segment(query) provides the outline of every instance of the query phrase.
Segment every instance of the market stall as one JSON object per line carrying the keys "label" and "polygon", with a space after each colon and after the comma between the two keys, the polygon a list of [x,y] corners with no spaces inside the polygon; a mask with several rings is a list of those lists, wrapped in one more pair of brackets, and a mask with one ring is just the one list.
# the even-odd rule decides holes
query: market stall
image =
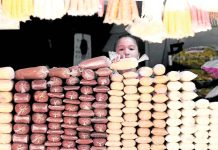
{"label": "market stall", "polygon": [[[107,32],[112,28],[108,25],[105,31],[103,24],[110,24],[125,25],[123,29],[149,43],[160,43],[167,39],[181,39],[192,36],[199,32],[211,30],[213,26],[217,26],[217,9],[208,4],[204,6],[201,1],[198,6],[194,0],[190,2],[178,0],[158,0],[146,1],[124,0],[110,0],[106,1],[100,0],[34,0],[30,1],[22,0],[1,0],[2,15],[13,20],[22,21],[21,27],[16,36],[10,38],[17,40],[18,48],[25,47],[26,51],[32,51],[34,46],[34,52],[28,53],[33,57],[28,57],[18,52],[14,54],[19,59],[2,62],[0,69],[0,150],[103,150],[127,150],[166,149],[171,150],[180,149],[184,150],[193,149],[200,150],[217,149],[218,107],[216,91],[209,95],[216,99],[211,102],[210,97],[198,94],[199,82],[217,79],[217,61],[209,62],[213,59],[217,59],[218,54],[216,50],[209,47],[196,47],[182,50],[171,57],[173,64],[177,63],[187,68],[183,69],[173,66],[169,69],[168,65],[161,63],[155,63],[151,66],[139,66],[139,60],[135,58],[126,58],[115,61],[105,56],[102,50],[105,42],[102,37],[109,38],[99,31]],[[72,50],[69,45],[73,41],[88,42],[80,46],[76,45],[72,48],[82,53],[74,56],[79,59],[73,64],[72,55],[68,53],[64,54],[64,49]],[[69,26],[77,24],[72,33],[65,29],[59,28],[61,18],[65,21],[69,21],[72,17],[78,23],[67,25]],[[8,42],[3,44],[15,50],[16,46],[12,45]],[[49,32],[45,39],[36,37]],[[34,23],[37,30],[33,31],[29,27]],[[19,39],[21,34],[25,34],[25,41]],[[32,33],[36,36],[32,42],[30,37]],[[92,15],[96,17],[85,19],[83,17]],[[22,46],[25,42],[29,42],[28,47]],[[72,41],[67,38],[76,35]],[[134,69],[124,73],[120,72],[129,69]],[[56,21],[55,26],[49,26]],[[37,44],[41,40],[44,44]],[[91,31],[84,27],[89,26]],[[95,52],[92,56],[90,50]],[[178,21],[178,16],[183,19]],[[80,26],[81,21],[85,26]],[[45,28],[40,33],[41,27]],[[212,5],[217,3],[210,1]],[[102,28],[98,28],[101,22]],[[51,50],[45,54],[45,50]],[[65,42],[58,42],[60,39]],[[187,70],[189,66],[192,70]],[[58,30],[59,34],[54,33]]]}

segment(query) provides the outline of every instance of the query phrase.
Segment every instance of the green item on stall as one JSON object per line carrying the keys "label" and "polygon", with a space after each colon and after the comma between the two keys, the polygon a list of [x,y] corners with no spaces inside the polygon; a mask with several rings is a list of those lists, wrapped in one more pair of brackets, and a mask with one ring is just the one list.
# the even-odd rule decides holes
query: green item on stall
{"label": "green item on stall", "polygon": [[190,68],[194,68],[196,69],[201,68],[202,65],[206,62],[210,60],[212,60],[218,57],[218,51],[211,47],[200,46],[198,47],[193,47],[186,49],[184,49],[178,53],[172,56],[172,61],[180,65]]}
{"label": "green item on stall", "polygon": [[190,71],[198,75],[197,78],[193,79],[196,81],[207,81],[208,82],[213,80],[212,76],[205,71],[201,69],[188,69],[188,71]]}

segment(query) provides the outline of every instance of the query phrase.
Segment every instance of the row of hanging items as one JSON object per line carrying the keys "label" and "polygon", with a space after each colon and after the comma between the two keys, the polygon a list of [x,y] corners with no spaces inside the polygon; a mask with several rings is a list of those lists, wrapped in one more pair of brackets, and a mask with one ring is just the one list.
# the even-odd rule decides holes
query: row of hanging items
{"label": "row of hanging items", "polygon": [[[110,23],[128,25],[126,29],[128,32],[142,39],[150,42],[161,43],[166,38],[179,39],[191,36],[198,32],[210,30],[212,25],[217,26],[218,1],[212,0],[143,0],[141,17],[140,18],[136,0],[108,0],[104,23]],[[38,17],[41,19],[55,19],[63,17],[66,14],[74,16],[90,16],[98,13],[99,17],[102,17],[104,13],[104,6],[105,0],[0,0],[2,7],[1,14],[18,21],[24,21],[28,20],[30,16]],[[214,12],[209,15],[209,11]]]}
{"label": "row of hanging items", "polygon": [[210,12],[209,15],[210,21],[212,26],[214,27],[218,27],[218,12]]}
{"label": "row of hanging items", "polygon": [[197,0],[190,0],[188,1],[189,5],[191,14],[192,24],[192,28],[195,33],[209,30],[211,29],[211,21],[210,23],[209,13],[207,11],[200,8],[195,5],[195,1]]}
{"label": "row of hanging items", "polygon": [[101,17],[103,16],[104,8],[104,0],[1,0],[3,15],[7,16],[9,18],[21,21],[24,21],[29,20],[30,16],[38,17],[41,19],[50,19],[55,20],[53,19],[61,18],[66,14],[74,16],[90,16],[95,14],[96,12]]}
{"label": "row of hanging items", "polygon": [[142,2],[142,10],[141,17],[134,20],[133,24],[129,25],[126,29],[129,33],[142,39],[143,40],[154,42],[161,43],[162,41],[166,36],[166,31],[164,25],[162,21],[162,15],[164,7],[163,2],[163,0],[147,0]]}
{"label": "row of hanging items", "polygon": [[131,24],[133,21],[135,19],[139,17],[139,14],[136,2],[135,0],[108,0],[108,3],[104,20],[104,24],[105,23],[111,24],[114,23],[118,25],[122,24],[127,25]]}
{"label": "row of hanging items", "polygon": [[[194,36],[195,33],[210,30],[211,28],[211,23],[208,8],[202,9],[202,4],[199,6],[197,5],[196,0],[166,0],[168,1],[160,0],[143,0],[142,7],[142,13],[140,18],[135,19],[133,23],[129,25],[126,29],[129,33],[149,42],[160,43],[166,38],[176,39],[180,39],[191,36]],[[215,7],[211,10],[215,11]],[[218,11],[218,4],[217,6],[216,5]]]}
{"label": "row of hanging items", "polygon": [[99,2],[101,1],[97,0],[64,0],[67,1],[68,9],[67,8],[68,12],[67,10],[68,15],[75,16],[91,16],[98,12],[99,6]]}

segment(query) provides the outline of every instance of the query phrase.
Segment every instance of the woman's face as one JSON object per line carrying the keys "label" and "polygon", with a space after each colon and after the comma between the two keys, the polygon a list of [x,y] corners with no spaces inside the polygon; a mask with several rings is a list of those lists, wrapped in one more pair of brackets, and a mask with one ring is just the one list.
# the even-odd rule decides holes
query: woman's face
{"label": "woman's face", "polygon": [[124,57],[127,58],[133,57],[139,59],[140,54],[139,53],[138,47],[136,43],[135,39],[134,39],[130,37],[122,37],[122,39],[121,37],[117,43],[116,48],[116,52],[122,56],[126,56]]}

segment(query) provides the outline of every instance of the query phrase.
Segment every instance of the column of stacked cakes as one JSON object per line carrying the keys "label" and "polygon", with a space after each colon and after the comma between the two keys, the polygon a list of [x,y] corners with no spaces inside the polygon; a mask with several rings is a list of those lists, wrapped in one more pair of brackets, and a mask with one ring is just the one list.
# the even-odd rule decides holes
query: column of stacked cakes
{"label": "column of stacked cakes", "polygon": [[[94,115],[94,113],[92,110],[92,102],[94,99],[93,93],[93,89],[91,83],[91,81],[93,85],[97,84],[95,80],[94,82],[94,72],[91,70],[90,70],[93,76],[93,79],[90,78],[92,81],[84,79],[83,78],[80,82],[81,85],[79,86],[81,95],[77,92],[80,92],[76,90],[75,93],[74,102],[76,102],[72,105],[77,105],[77,99],[79,99],[78,103],[79,105],[78,109],[75,116],[73,117],[78,117],[75,121],[73,120],[76,125],[75,132],[77,135],[76,143],[78,144],[77,147],[79,149],[88,149],[90,148],[89,143],[90,145],[93,141],[90,138],[90,134],[93,130],[92,126],[91,125],[91,117],[95,116]],[[75,81],[75,84],[71,84],[71,85],[75,85],[79,79],[78,77],[73,77]],[[84,77],[85,73],[85,71],[83,74]],[[79,77],[81,75],[80,73]],[[77,122],[78,120],[78,124]]]}
{"label": "column of stacked cakes", "polygon": [[78,97],[81,102],[80,107],[81,108],[78,113],[78,118],[79,126],[76,128],[79,133],[79,139],[75,142],[77,142],[77,149],[81,150],[100,149],[106,149],[105,145],[107,136],[106,131],[106,125],[108,121],[106,117],[107,115],[107,102],[108,97],[107,93],[110,89],[108,86],[110,82],[108,77],[113,72],[109,69],[110,61],[106,56],[100,56],[83,61],[78,64],[79,67],[82,72],[82,80],[79,82],[82,86],[80,91],[81,95]]}
{"label": "column of stacked cakes", "polygon": [[[137,114],[139,110],[138,108],[139,102],[138,103],[139,97],[138,90],[139,76],[137,72],[127,72],[123,74],[124,78],[123,82],[124,84],[124,90],[123,90],[125,94],[124,97],[124,102],[125,106],[122,110],[124,114],[123,113],[123,117],[124,121],[122,123],[123,127],[122,130],[123,134],[121,135],[122,141],[122,150],[126,150],[129,149],[133,150],[137,150],[136,145],[136,140],[141,141],[143,140],[139,138],[137,139],[138,135],[137,137],[136,127],[138,126],[138,116]],[[141,130],[139,130],[137,131],[141,133]]]}
{"label": "column of stacked cakes", "polygon": [[[208,143],[210,143],[211,144],[209,140],[209,129],[210,131],[212,126],[212,128],[215,127],[211,124],[210,123],[210,114],[211,110],[209,108],[210,104],[208,100],[204,99],[200,99],[195,102],[196,115],[195,120],[194,120],[196,125],[195,128],[196,132],[194,134],[194,141],[195,145],[194,149],[199,150],[205,150],[209,149],[208,147]],[[217,128],[215,128],[215,131],[217,131]],[[214,141],[214,143],[212,144],[218,143]],[[213,128],[212,130],[214,131]]]}
{"label": "column of stacked cakes", "polygon": [[[61,126],[62,127],[64,131],[64,135],[62,135],[62,140],[63,138],[62,145],[62,149],[75,149],[76,147],[76,141],[78,138],[76,129],[78,126],[78,117],[77,119],[78,114],[80,101],[78,100],[79,94],[79,88],[80,90],[79,82],[79,78],[81,75],[81,74],[78,69],[78,67],[72,67],[71,66],[70,71],[74,70],[74,73],[71,72],[71,76],[65,80],[66,85],[64,86],[65,98],[63,101],[65,106],[65,109],[63,113],[63,121],[64,121]],[[59,104],[62,105],[62,102]],[[59,80],[61,79],[60,77]]]}
{"label": "column of stacked cakes", "polygon": [[208,149],[212,150],[216,150],[218,147],[218,137],[217,133],[218,129],[218,118],[217,120],[218,116],[218,102],[210,102],[210,103],[209,107],[211,111],[210,118],[210,123],[209,138],[209,142]]}
{"label": "column of stacked cakes", "polygon": [[93,125],[94,127],[94,131],[91,135],[91,136],[93,139],[93,144],[92,149],[102,149],[102,150],[106,149],[106,145],[105,147],[107,135],[106,133],[107,125],[107,118],[106,118],[108,114],[107,105],[108,96],[107,92],[111,89],[109,88],[110,80],[110,75],[112,74],[112,70],[111,70],[108,68],[99,68],[99,69],[95,71],[95,72],[97,76],[97,81],[98,85],[97,86],[93,88],[93,90],[95,93],[95,100],[96,100],[92,105],[92,106],[94,110],[94,117],[92,120]]}
{"label": "column of stacked cakes", "polygon": [[[195,104],[193,101],[197,96],[196,92],[195,94],[195,88],[196,90],[195,84],[191,81],[197,77],[198,76],[189,71],[182,71],[181,73],[180,71],[181,93],[181,100],[182,106],[181,113],[182,113],[180,130],[181,130],[180,138],[181,140],[180,145],[180,149],[184,150],[193,149],[194,149],[194,138],[193,134],[196,132],[195,123],[195,119],[196,113],[195,108]],[[179,83],[177,85],[179,88]]]}
{"label": "column of stacked cakes", "polygon": [[30,104],[31,94],[27,92],[31,91],[30,90],[30,84],[29,82],[24,80],[20,80],[15,83],[15,89],[16,93],[14,94],[15,112],[14,121],[13,132],[14,130],[13,139],[13,145],[12,149],[16,149],[18,150],[19,148],[28,149],[30,127],[31,119],[31,106]]}
{"label": "column of stacked cakes", "polygon": [[[46,124],[36,124],[41,122],[41,121],[45,123],[46,117],[48,115],[41,115],[45,118],[38,118],[40,114],[34,114],[42,111],[47,113],[47,104],[43,102],[43,106],[42,104],[34,102],[33,104],[30,100],[33,98],[36,102],[41,100],[41,93],[37,94],[38,93],[32,93],[30,90],[31,84],[30,86],[31,80],[36,80],[32,82],[32,88],[35,89],[41,89],[37,86],[44,86],[44,90],[46,86],[43,82],[41,85],[41,79],[44,83],[46,81],[44,80],[47,76],[48,72],[48,68],[44,66],[40,66],[36,67],[33,67],[16,70],[15,74],[15,78],[17,81],[15,84],[15,89],[16,93],[14,94],[15,110],[14,122],[15,122],[13,129],[14,132],[13,137],[13,143],[12,148],[13,150],[17,150],[24,149],[22,150],[32,149],[36,149],[38,148],[45,149],[44,145],[43,145],[45,141],[45,136],[47,129],[47,128]],[[31,106],[32,104],[32,109],[34,112],[32,120],[33,120],[31,127],[31,130],[33,134],[31,137],[31,142],[32,144],[29,143],[30,136],[31,110]],[[45,135],[42,136],[37,133],[41,133]],[[34,95],[34,97],[32,96],[30,95]]]}
{"label": "column of stacked cakes", "polygon": [[121,136],[122,132],[121,127],[122,129],[122,124],[120,124],[124,121],[122,116],[123,114],[122,109],[124,106],[123,101],[123,97],[122,97],[124,94],[123,90],[124,86],[123,82],[122,82],[124,77],[121,74],[117,73],[116,73],[111,75],[111,81],[112,81],[110,85],[111,90],[108,92],[110,96],[109,99],[109,105],[108,103],[109,111],[109,115],[108,119],[109,121],[107,125],[107,131],[106,131],[108,134],[106,145],[108,150],[120,150],[122,145],[121,140]]}
{"label": "column of stacked cakes", "polygon": [[32,80],[31,84],[33,96],[32,112],[32,123],[31,127],[32,133],[30,139],[31,137],[31,143],[29,148],[32,150],[37,149],[45,149],[45,145],[44,144],[46,140],[47,126],[46,122],[48,109],[48,102],[47,85],[47,81],[44,79],[39,79],[37,80]]}
{"label": "column of stacked cakes", "polygon": [[64,93],[63,88],[63,80],[66,79],[70,78],[70,70],[67,68],[59,67],[61,68],[52,67],[54,68],[49,69],[49,76],[50,78],[48,82],[49,87],[49,91],[48,94],[50,103],[48,107],[49,108],[48,112],[47,125],[48,123],[47,140],[45,143],[46,149],[49,150],[60,149],[63,144],[62,141],[63,141],[67,140],[65,139],[67,135],[64,134],[64,129],[68,127],[68,126],[63,123],[65,118],[63,117],[69,116],[70,112],[63,110],[66,110],[66,105],[63,104],[63,101],[64,97],[67,98],[72,95],[71,94]]}
{"label": "column of stacked cakes", "polygon": [[11,112],[13,111],[12,96],[12,94],[11,90],[13,89],[14,83],[12,80],[14,79],[14,72],[13,68],[9,67],[3,67],[1,68],[0,69],[0,149],[3,150],[11,150],[11,142],[12,136],[11,138],[12,127],[12,123],[11,125],[12,120],[12,116]]}
{"label": "column of stacked cakes", "polygon": [[45,144],[47,149],[59,149],[61,144],[61,135],[63,135],[63,131],[64,132],[61,126],[61,123],[63,123],[63,114],[62,114],[65,107],[63,104],[63,89],[62,85],[63,83],[62,78],[55,76],[48,78],[48,93],[49,97],[48,108],[49,108],[48,113],[47,123],[48,127],[47,136],[47,140]]}
{"label": "column of stacked cakes", "polygon": [[[106,132],[106,128],[107,118],[106,120],[107,112],[107,105],[106,101],[108,96],[106,94],[109,89],[106,85],[110,83],[108,79],[108,75],[104,75],[104,71],[105,71],[109,68],[101,68],[96,71],[95,71],[91,69],[85,69],[82,71],[82,75],[83,79],[82,78],[81,84],[83,85],[80,91],[82,95],[78,98],[82,101],[80,105],[81,111],[80,109],[79,115],[80,119],[79,117],[79,122],[81,129],[80,128],[81,136],[79,136],[79,148],[82,149],[88,149],[86,150],[93,148],[105,149],[106,138],[106,134],[103,134]],[[98,76],[96,82],[96,75]],[[93,144],[93,146],[92,147],[89,145]]]}
{"label": "column of stacked cakes", "polygon": [[77,129],[78,135],[78,140],[76,141],[78,145],[77,146],[78,149],[84,149],[86,150],[91,149],[91,145],[93,142],[92,138],[91,137],[91,132],[93,132],[94,131],[91,120],[94,116],[93,106],[92,105],[95,98],[93,94],[93,85],[94,87],[97,83],[97,81],[95,79],[95,72],[91,69],[85,69],[83,70],[82,71],[82,79],[80,82],[80,83],[82,86],[80,90],[81,94],[79,97],[80,102],[81,101],[80,105],[80,109],[78,112],[78,125]]}
{"label": "column of stacked cakes", "polygon": [[[168,100],[167,93],[167,88],[166,84],[168,80],[168,78],[165,74],[165,69],[164,65],[160,64],[158,64],[153,67],[154,81],[154,91],[152,99],[153,101],[153,114],[156,113],[164,113],[167,109],[166,101]],[[166,121],[163,119],[167,119],[165,117],[161,118],[154,115],[153,116],[153,127],[151,131],[152,137],[151,135],[152,140],[151,149],[166,149],[166,146],[164,145],[165,141],[165,137],[168,133],[166,130]]]}
{"label": "column of stacked cakes", "polygon": [[[140,95],[138,95],[139,103],[138,107],[139,109],[138,117],[139,117],[137,133],[138,137],[136,140],[137,144],[138,142],[137,149],[140,150],[146,150],[151,149],[150,143],[152,140],[150,136],[151,128],[153,127],[153,123],[151,119],[152,115],[151,110],[152,112],[153,107],[152,100],[152,92],[154,91],[153,84],[153,77],[151,77],[153,74],[153,69],[149,67],[143,67],[138,70],[139,76],[140,74],[140,79],[138,91],[139,91]],[[154,115],[155,119],[161,115]],[[157,113],[159,112],[154,112]]]}
{"label": "column of stacked cakes", "polygon": [[180,125],[182,124],[181,117],[182,115],[181,110],[182,106],[181,99],[181,94],[180,90],[182,86],[182,85],[179,80],[180,80],[180,73],[176,71],[172,71],[167,74],[169,80],[167,84],[168,90],[168,96],[169,100],[167,104],[168,108],[167,113],[169,117],[167,120],[167,128],[168,134],[166,137],[167,144],[166,145],[168,150],[179,150],[180,134]]}

